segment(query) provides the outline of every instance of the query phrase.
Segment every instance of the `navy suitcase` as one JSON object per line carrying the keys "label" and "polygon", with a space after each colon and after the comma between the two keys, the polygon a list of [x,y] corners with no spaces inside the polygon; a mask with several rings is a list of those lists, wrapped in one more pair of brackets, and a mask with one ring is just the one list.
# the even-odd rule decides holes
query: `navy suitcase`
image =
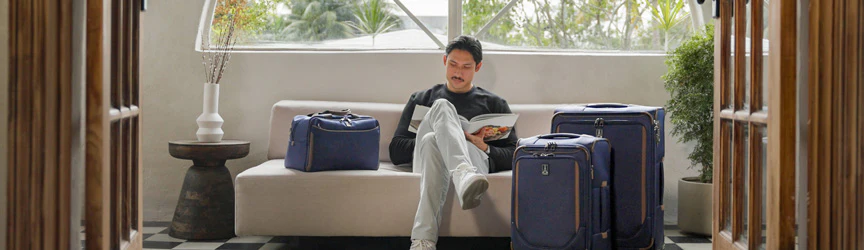
{"label": "navy suitcase", "polygon": [[617,249],[662,249],[664,244],[663,213],[663,185],[664,181],[663,168],[663,159],[665,152],[664,137],[664,119],[665,113],[662,108],[619,104],[590,104],[556,108],[552,123],[552,131],[558,133],[576,133],[589,134],[608,139],[612,146],[612,181],[613,233],[614,237],[613,246]]}
{"label": "navy suitcase", "polygon": [[514,154],[511,202],[511,237],[513,249],[549,250],[558,249],[611,249],[611,236],[609,232],[611,223],[609,180],[610,145],[607,140],[587,135],[565,134],[550,134],[521,139]]}

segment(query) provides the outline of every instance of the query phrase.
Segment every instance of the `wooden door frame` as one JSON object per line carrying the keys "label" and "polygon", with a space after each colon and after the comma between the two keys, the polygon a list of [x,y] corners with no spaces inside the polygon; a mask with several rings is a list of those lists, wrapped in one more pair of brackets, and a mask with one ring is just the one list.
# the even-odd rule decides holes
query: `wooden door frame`
{"label": "wooden door frame", "polygon": [[73,130],[71,113],[72,101],[72,18],[73,14],[71,1],[51,0],[9,0],[9,46],[10,56],[9,69],[8,171],[7,236],[6,249],[67,249],[71,244],[71,230],[73,223],[71,219],[71,155]]}
{"label": "wooden door frame", "polygon": [[141,126],[138,83],[139,17],[142,2],[138,0],[87,0],[87,24],[86,47],[88,54],[86,61],[86,152],[85,156],[86,166],[85,202],[86,212],[86,249],[141,249],[143,242],[143,205],[142,162],[140,157],[141,139]]}
{"label": "wooden door frame", "polygon": [[111,28],[110,23],[103,19],[111,17],[110,10],[104,6],[110,6],[110,2],[106,0],[87,0],[86,67],[86,95],[85,99],[86,119],[86,139],[85,160],[86,164],[85,185],[85,233],[87,249],[108,249],[110,239],[107,235],[110,230],[109,223],[110,217],[109,210],[105,206],[110,199],[109,193],[110,173],[106,165],[110,160],[110,138],[105,137],[109,132],[108,108],[103,100],[107,99],[109,92],[105,89],[111,89],[107,85],[110,74],[105,62],[110,62],[111,50],[107,45],[111,42],[110,32]]}
{"label": "wooden door frame", "polygon": [[[751,159],[751,176],[751,191],[757,185],[753,179],[762,175],[767,175],[766,192],[766,211],[767,249],[793,249],[795,244],[795,161],[797,114],[796,98],[797,84],[796,80],[797,40],[797,0],[773,0],[769,6],[769,64],[767,89],[769,96],[767,100],[769,111],[760,111],[759,102],[761,93],[755,81],[751,81],[751,97],[754,103],[749,110],[744,109],[742,98],[746,90],[743,83],[745,75],[741,70],[736,70],[734,76],[730,76],[731,26],[736,23],[735,66],[743,68],[744,52],[744,14],[733,17],[732,13],[745,13],[744,0],[720,0],[720,19],[715,21],[715,49],[714,158],[715,174],[713,229],[713,245],[715,249],[751,249],[757,246],[750,241],[747,246],[737,241],[737,234],[742,231],[743,221],[732,220],[732,236],[723,231],[726,214],[743,214],[743,206],[733,201],[731,207],[725,205],[723,199],[732,195],[727,188],[727,180],[732,177],[739,181],[743,176],[743,159],[736,159],[729,163],[731,145],[739,155],[744,152],[740,128],[727,129],[725,123],[749,122],[751,130],[751,150],[753,147],[753,123],[767,125],[768,139],[766,174],[753,170],[755,161]],[[756,234],[753,229],[759,215],[755,214],[748,216],[750,223],[750,240]],[[749,200],[750,208],[755,207],[754,201],[761,201],[750,192]],[[761,37],[758,45],[755,38],[751,46],[756,50],[761,43]],[[739,197],[744,192],[734,188],[735,197]],[[754,56],[753,68],[757,68],[759,57]],[[732,104],[726,98],[731,95],[735,97]],[[729,88],[729,82],[734,79],[735,86]],[[733,109],[724,110],[730,103]],[[758,75],[757,70],[753,70],[754,75]]]}
{"label": "wooden door frame", "polygon": [[797,96],[797,28],[797,0],[778,0],[771,3],[769,17],[771,28],[769,32],[770,42],[769,82],[768,87],[770,112],[769,117],[768,140],[767,179],[766,224],[768,249],[794,249],[796,244],[795,237],[796,209],[795,202],[796,158]]}

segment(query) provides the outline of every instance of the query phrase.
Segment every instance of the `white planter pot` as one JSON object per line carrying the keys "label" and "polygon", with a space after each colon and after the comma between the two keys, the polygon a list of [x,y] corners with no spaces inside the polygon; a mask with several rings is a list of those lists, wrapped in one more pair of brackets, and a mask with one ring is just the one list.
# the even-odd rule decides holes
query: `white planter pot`
{"label": "white planter pot", "polygon": [[203,107],[203,111],[196,121],[199,127],[196,134],[199,142],[219,142],[222,140],[224,133],[221,128],[224,122],[222,118],[218,113],[219,85],[211,83],[204,83]]}
{"label": "white planter pot", "polygon": [[702,235],[711,235],[712,227],[713,203],[712,204],[713,190],[713,184],[700,182],[696,176],[679,179],[678,194],[679,201],[678,206],[678,225],[681,231],[684,232]]}

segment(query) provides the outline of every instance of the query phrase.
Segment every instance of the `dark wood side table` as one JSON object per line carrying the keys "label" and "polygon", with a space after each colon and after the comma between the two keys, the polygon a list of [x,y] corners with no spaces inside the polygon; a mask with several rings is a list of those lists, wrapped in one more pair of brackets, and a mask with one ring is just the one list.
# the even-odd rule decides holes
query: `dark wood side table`
{"label": "dark wood side table", "polygon": [[234,237],[235,202],[233,182],[229,171],[225,165],[226,160],[243,158],[248,155],[250,148],[250,141],[227,140],[217,143],[203,143],[193,140],[169,141],[169,152],[171,156],[180,159],[193,160],[193,165],[187,171],[182,187],[172,222],[169,228],[169,235],[176,238],[198,240],[225,239]]}

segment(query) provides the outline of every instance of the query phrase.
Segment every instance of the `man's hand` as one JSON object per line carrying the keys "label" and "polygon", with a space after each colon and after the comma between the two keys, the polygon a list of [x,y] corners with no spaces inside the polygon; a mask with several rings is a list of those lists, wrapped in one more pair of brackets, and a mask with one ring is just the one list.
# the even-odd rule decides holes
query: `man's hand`
{"label": "man's hand", "polygon": [[473,135],[466,132],[464,132],[467,140],[483,151],[485,151],[488,149],[488,145],[484,141],[482,136],[485,135],[486,131],[489,128],[482,128],[478,134],[479,135]]}

